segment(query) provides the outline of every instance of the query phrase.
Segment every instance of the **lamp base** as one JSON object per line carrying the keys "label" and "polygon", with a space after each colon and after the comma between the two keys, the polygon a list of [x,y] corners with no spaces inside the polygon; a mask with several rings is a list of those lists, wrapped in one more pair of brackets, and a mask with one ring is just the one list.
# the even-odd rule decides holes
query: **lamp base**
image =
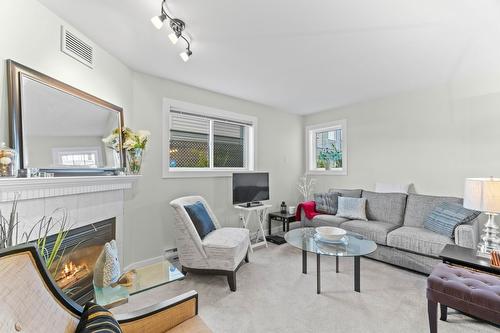
{"label": "lamp base", "polygon": [[498,236],[500,232],[499,227],[495,223],[495,216],[498,214],[490,213],[486,213],[488,216],[488,220],[484,227],[482,236],[481,237],[481,241],[478,245],[478,250],[477,255],[483,257],[490,258],[490,253],[494,250],[500,250],[500,239]]}

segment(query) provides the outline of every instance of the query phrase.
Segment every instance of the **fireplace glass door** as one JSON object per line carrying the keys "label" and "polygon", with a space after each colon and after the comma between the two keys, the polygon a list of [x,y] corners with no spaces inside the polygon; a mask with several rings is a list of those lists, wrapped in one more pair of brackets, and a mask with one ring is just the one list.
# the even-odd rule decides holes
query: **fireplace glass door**
{"label": "fireplace glass door", "polygon": [[[113,218],[74,229],[70,230],[63,241],[58,254],[59,258],[52,264],[51,273],[56,283],[64,293],[79,304],[83,305],[94,298],[93,277],[93,272],[95,264],[105,244],[115,238],[115,219]],[[47,238],[47,249],[51,251],[58,236],[54,235]]]}

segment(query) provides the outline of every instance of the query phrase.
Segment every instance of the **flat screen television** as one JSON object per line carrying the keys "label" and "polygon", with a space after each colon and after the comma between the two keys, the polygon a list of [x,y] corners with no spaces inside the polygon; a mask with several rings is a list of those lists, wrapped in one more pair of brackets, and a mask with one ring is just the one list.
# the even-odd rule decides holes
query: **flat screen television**
{"label": "flat screen television", "polygon": [[233,204],[244,204],[247,206],[251,206],[257,204],[263,200],[269,200],[269,174],[264,172],[257,172],[253,173],[233,173],[233,177],[232,181],[233,187]]}

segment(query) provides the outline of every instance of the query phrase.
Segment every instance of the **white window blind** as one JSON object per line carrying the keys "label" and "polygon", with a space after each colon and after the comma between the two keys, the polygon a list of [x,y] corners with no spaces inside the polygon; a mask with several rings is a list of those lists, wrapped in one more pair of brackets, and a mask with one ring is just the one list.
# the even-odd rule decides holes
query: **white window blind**
{"label": "white window blind", "polygon": [[215,117],[174,110],[170,110],[169,157],[169,168],[173,170],[192,169],[247,169],[249,166],[249,133],[252,127],[252,123],[231,120],[220,117]]}

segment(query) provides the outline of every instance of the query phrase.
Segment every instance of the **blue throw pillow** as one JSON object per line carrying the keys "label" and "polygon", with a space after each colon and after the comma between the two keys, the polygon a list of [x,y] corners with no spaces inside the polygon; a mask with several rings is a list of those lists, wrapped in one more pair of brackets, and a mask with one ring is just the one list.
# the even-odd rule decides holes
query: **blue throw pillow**
{"label": "blue throw pillow", "polygon": [[184,206],[196,229],[201,239],[211,232],[216,229],[214,224],[207,211],[205,207],[201,201],[199,201],[194,204]]}
{"label": "blue throw pillow", "polygon": [[435,207],[433,211],[427,217],[424,222],[424,228],[446,236],[450,238],[454,238],[454,231],[457,226],[461,224],[467,223],[475,219],[480,213],[480,212],[467,209],[461,205],[454,203],[447,203],[445,202]]}

